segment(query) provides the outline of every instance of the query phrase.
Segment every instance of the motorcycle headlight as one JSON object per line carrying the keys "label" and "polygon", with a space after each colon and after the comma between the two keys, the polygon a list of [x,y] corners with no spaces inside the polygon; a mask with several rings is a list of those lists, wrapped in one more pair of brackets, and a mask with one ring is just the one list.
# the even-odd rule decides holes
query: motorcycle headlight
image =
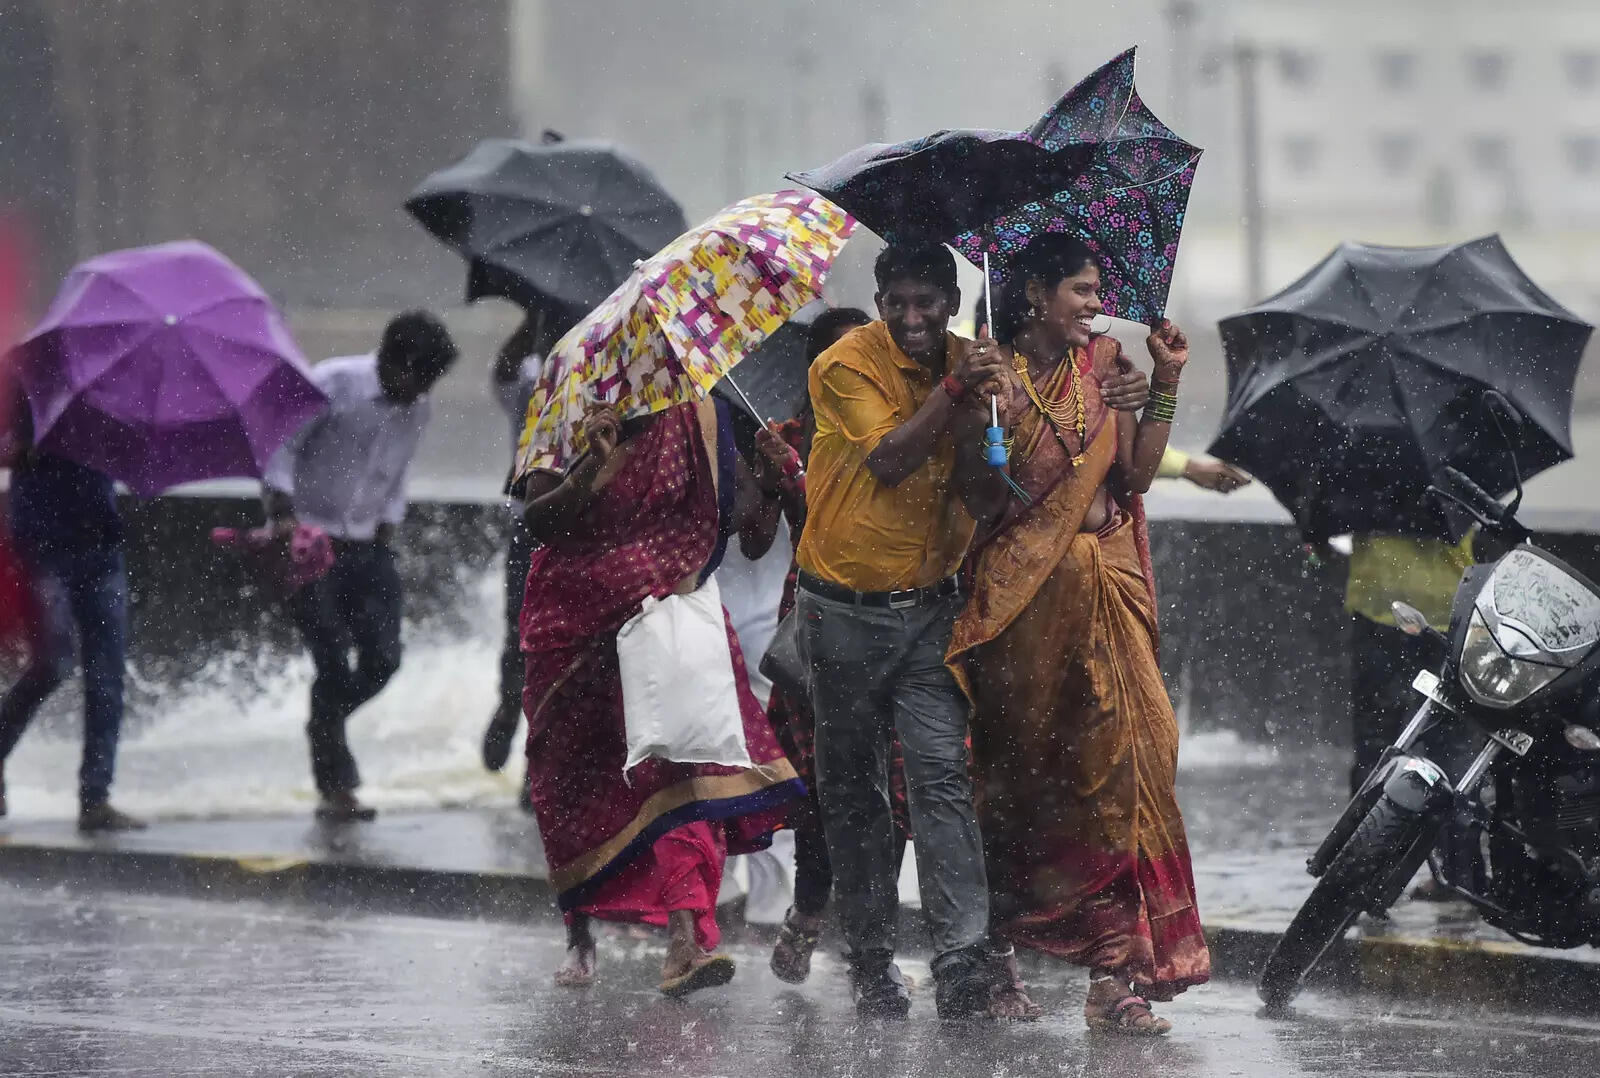
{"label": "motorcycle headlight", "polygon": [[1511,638],[1504,643],[1498,641],[1480,612],[1474,609],[1460,656],[1460,679],[1471,696],[1485,706],[1500,709],[1515,707],[1549,684],[1565,671],[1561,668],[1530,662],[1513,656],[1506,651],[1529,651],[1534,645],[1508,626],[1502,630]]}

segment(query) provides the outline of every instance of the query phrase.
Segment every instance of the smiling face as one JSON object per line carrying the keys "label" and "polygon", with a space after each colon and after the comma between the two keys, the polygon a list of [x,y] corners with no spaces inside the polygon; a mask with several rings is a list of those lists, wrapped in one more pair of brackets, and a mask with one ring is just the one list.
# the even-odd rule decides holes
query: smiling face
{"label": "smiling face", "polygon": [[1090,342],[1092,320],[1104,312],[1100,297],[1100,271],[1091,260],[1076,273],[1062,280],[1051,290],[1036,281],[1030,281],[1027,287],[1028,301],[1039,314],[1037,320],[1040,330],[1057,345],[1064,349],[1084,347]]}
{"label": "smiling face", "polygon": [[946,346],[945,336],[949,322],[959,302],[959,297],[936,285],[911,278],[896,278],[888,282],[883,291],[876,296],[877,308],[894,342],[907,356],[928,367],[937,369],[943,362]]}

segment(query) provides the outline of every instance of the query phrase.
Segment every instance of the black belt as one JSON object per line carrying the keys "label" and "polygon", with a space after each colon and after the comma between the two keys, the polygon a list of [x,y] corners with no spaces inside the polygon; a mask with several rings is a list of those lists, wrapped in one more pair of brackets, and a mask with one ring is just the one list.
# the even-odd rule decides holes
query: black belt
{"label": "black belt", "polygon": [[893,609],[908,609],[955,595],[960,591],[958,576],[952,576],[926,587],[884,592],[858,592],[820,579],[800,569],[797,575],[797,582],[799,587],[821,598],[857,606]]}

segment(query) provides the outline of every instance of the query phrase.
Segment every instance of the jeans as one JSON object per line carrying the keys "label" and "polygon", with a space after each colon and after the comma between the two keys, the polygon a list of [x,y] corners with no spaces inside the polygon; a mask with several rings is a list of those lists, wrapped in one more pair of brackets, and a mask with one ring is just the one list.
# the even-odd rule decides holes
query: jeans
{"label": "jeans", "polygon": [[861,607],[826,599],[801,588],[797,599],[802,655],[812,670],[817,782],[837,905],[847,943],[857,962],[883,962],[896,949],[898,852],[889,793],[891,730],[899,734],[904,760],[912,837],[917,857],[923,908],[929,921],[938,960],[983,943],[988,921],[988,893],[981,840],[974,810],[966,741],[968,704],[944,662],[953,623],[965,600],[957,596],[902,610]]}
{"label": "jeans", "polygon": [[375,696],[397,671],[401,660],[402,587],[390,548],[385,543],[335,541],[335,564],[326,576],[302,588],[291,600],[291,611],[313,661],[315,674],[310,696],[310,717],[307,728],[312,771],[318,792],[325,795],[352,791],[360,784],[360,775],[346,737],[347,720],[357,709]]}
{"label": "jeans", "polygon": [[123,555],[116,550],[79,554],[61,564],[37,566],[31,583],[39,617],[30,642],[30,660],[21,677],[0,702],[0,760],[7,758],[44,701],[72,672],[74,622],[81,646],[85,687],[84,747],[79,779],[80,805],[95,807],[108,800],[124,707],[124,664],[127,637],[128,591]]}
{"label": "jeans", "polygon": [[526,662],[520,646],[520,617],[531,559],[536,543],[519,516],[511,527],[506,559],[505,578],[504,632],[499,671],[499,709],[502,714],[518,715],[521,711]]}

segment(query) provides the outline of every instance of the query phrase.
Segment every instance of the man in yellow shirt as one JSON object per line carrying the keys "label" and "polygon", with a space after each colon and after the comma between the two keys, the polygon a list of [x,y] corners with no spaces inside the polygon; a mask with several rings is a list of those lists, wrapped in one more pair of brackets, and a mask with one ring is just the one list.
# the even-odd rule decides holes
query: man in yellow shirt
{"label": "man in yellow shirt", "polygon": [[853,330],[813,362],[809,382],[816,423],[807,479],[807,521],[796,556],[799,569],[797,601],[802,653],[811,667],[819,795],[841,921],[851,955],[853,996],[862,1015],[902,1018],[910,1002],[893,960],[898,913],[897,864],[887,783],[890,729],[900,734],[923,896],[935,947],[936,1004],[943,1017],[959,1017],[987,1010],[983,947],[988,921],[987,885],[967,766],[965,701],[943,662],[951,627],[963,603],[956,575],[976,525],[962,502],[987,484],[1004,482],[982,463],[983,419],[975,394],[985,382],[1002,376],[1002,358],[991,342],[966,342],[946,331],[959,302],[953,255],[943,247],[889,246],[875,264],[879,321]]}
{"label": "man in yellow shirt", "polygon": [[[1004,480],[984,462],[982,444],[991,390],[999,387],[1003,360],[992,340],[965,341],[947,332],[959,304],[954,257],[944,246],[889,246],[875,265],[879,320],[851,331],[813,362],[809,383],[816,424],[807,480],[807,522],[796,554],[801,651],[811,668],[819,796],[842,925],[851,952],[853,996],[862,1015],[904,1018],[910,1003],[893,961],[898,913],[896,851],[888,792],[890,730],[900,738],[925,911],[933,934],[936,1007],[943,1018],[987,1013],[989,993],[985,970],[988,900],[982,845],[972,804],[966,743],[968,705],[943,661],[953,623],[964,602],[956,576],[976,527],[968,507],[1004,494]],[[1109,403],[1146,395],[1143,376],[1133,374],[1103,387]]]}

